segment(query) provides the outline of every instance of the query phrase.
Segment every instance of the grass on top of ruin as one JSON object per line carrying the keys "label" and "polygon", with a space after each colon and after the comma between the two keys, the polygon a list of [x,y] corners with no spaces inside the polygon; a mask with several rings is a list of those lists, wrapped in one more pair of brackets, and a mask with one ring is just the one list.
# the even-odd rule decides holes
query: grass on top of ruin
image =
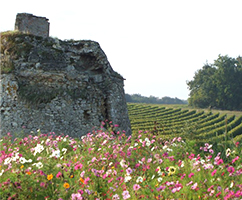
{"label": "grass on top of ruin", "polygon": [[213,145],[206,143],[194,151],[194,143],[183,141],[181,137],[165,140],[145,131],[140,131],[128,137],[122,132],[105,131],[101,129],[87,134],[80,139],[75,139],[65,135],[58,135],[54,133],[44,134],[39,131],[37,135],[31,135],[15,138],[9,133],[0,139],[0,191],[1,199],[15,200],[20,199],[54,199],[59,200],[76,199],[80,200],[89,199],[104,199],[108,200],[123,199],[233,199],[242,197],[242,171],[241,144],[237,143],[232,147],[218,153],[213,149]]}

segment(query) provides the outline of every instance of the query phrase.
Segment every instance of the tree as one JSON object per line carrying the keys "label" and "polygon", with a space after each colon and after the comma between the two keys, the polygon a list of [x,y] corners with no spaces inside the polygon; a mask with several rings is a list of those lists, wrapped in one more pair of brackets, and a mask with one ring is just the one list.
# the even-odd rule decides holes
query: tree
{"label": "tree", "polygon": [[189,105],[202,108],[211,107],[216,107],[221,109],[236,110],[242,110],[242,89],[241,91],[242,83],[242,61],[241,57],[236,58],[238,59],[231,58],[227,56],[223,56],[219,55],[218,59],[214,61],[214,64],[210,64],[206,63],[201,69],[196,72],[193,80],[187,82],[190,92]]}

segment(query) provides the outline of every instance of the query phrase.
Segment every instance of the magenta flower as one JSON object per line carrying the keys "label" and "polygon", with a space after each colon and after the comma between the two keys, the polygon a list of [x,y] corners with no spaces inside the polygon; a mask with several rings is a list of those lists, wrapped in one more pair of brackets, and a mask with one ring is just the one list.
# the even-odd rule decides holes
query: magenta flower
{"label": "magenta flower", "polygon": [[189,156],[189,158],[190,160],[194,158],[195,154],[191,153]]}
{"label": "magenta flower", "polygon": [[216,169],[210,174],[213,176],[214,176],[217,171]]}
{"label": "magenta flower", "polygon": [[60,172],[58,172],[56,176],[56,178],[58,178],[62,176],[62,173]]}
{"label": "magenta flower", "polygon": [[155,189],[158,191],[162,191],[165,190],[166,186],[161,186]]}
{"label": "magenta flower", "polygon": [[78,164],[73,168],[76,170],[80,169],[84,166],[80,163]]}
{"label": "magenta flower", "polygon": [[191,173],[187,176],[190,178],[195,175],[193,174],[195,173]]}
{"label": "magenta flower", "polygon": [[223,159],[219,159],[217,162],[217,165],[223,164]]}
{"label": "magenta flower", "polygon": [[41,182],[40,185],[40,187],[45,187],[45,183],[43,182]]}
{"label": "magenta flower", "polygon": [[230,174],[233,174],[234,170],[235,172],[234,167],[230,166],[229,166],[227,170]]}
{"label": "magenta flower", "polygon": [[182,174],[181,179],[182,180],[186,175],[187,174]]}
{"label": "magenta flower", "polygon": [[139,184],[134,184],[133,189],[136,191],[140,189],[141,188]]}

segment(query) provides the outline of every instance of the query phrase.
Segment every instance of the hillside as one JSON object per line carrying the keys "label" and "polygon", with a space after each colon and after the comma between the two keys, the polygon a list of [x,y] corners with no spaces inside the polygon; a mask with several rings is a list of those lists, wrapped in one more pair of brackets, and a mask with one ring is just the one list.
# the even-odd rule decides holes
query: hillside
{"label": "hillside", "polygon": [[196,140],[200,142],[222,143],[226,141],[235,142],[242,140],[242,112],[236,111],[203,110],[201,109],[198,110],[189,108],[187,105],[162,105],[142,104],[128,103],[128,109],[131,126],[133,132],[139,131],[141,130],[146,131],[150,131],[157,135],[167,138],[177,137],[180,136],[184,138]]}

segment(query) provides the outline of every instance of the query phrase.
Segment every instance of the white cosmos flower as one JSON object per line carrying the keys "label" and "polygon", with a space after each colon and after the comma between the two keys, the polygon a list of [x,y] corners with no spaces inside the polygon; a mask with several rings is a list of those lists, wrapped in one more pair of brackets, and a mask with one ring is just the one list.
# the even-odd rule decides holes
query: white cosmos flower
{"label": "white cosmos flower", "polygon": [[146,144],[146,146],[150,146],[151,143],[149,139],[147,138],[145,138]]}
{"label": "white cosmos flower", "polygon": [[23,157],[22,156],[19,160],[21,164],[24,164],[27,160]]}
{"label": "white cosmos flower", "polygon": [[0,173],[0,175],[1,177],[4,172],[3,168]]}
{"label": "white cosmos flower", "polygon": [[159,182],[161,182],[163,180],[160,176],[157,180]]}
{"label": "white cosmos flower", "polygon": [[125,165],[125,160],[122,159],[120,163],[121,167],[124,167]]}
{"label": "white cosmos flower", "polygon": [[19,153],[15,153],[15,156],[12,157],[12,161],[16,162],[20,157],[19,158]]}
{"label": "white cosmos flower", "polygon": [[37,153],[41,153],[44,149],[43,145],[39,144],[37,144],[37,145],[34,149],[35,153],[34,151],[34,157]]}
{"label": "white cosmos flower", "polygon": [[9,157],[7,157],[4,161],[4,165],[7,165],[12,162],[10,161],[13,160]]}
{"label": "white cosmos flower", "polygon": [[65,154],[67,151],[67,149],[65,148],[62,149],[63,154]]}
{"label": "white cosmos flower", "polygon": [[50,154],[50,157],[54,157],[59,158],[60,156],[60,150],[59,149],[54,151],[53,151],[51,156]]}
{"label": "white cosmos flower", "polygon": [[31,165],[35,166],[40,169],[40,168],[44,167],[43,166],[42,162],[37,162],[39,163],[35,163]]}
{"label": "white cosmos flower", "polygon": [[125,182],[129,182],[127,181],[131,180],[131,176],[129,175],[125,175],[124,183]]}
{"label": "white cosmos flower", "polygon": [[142,182],[143,182],[143,177],[139,176],[136,181],[137,183]]}

